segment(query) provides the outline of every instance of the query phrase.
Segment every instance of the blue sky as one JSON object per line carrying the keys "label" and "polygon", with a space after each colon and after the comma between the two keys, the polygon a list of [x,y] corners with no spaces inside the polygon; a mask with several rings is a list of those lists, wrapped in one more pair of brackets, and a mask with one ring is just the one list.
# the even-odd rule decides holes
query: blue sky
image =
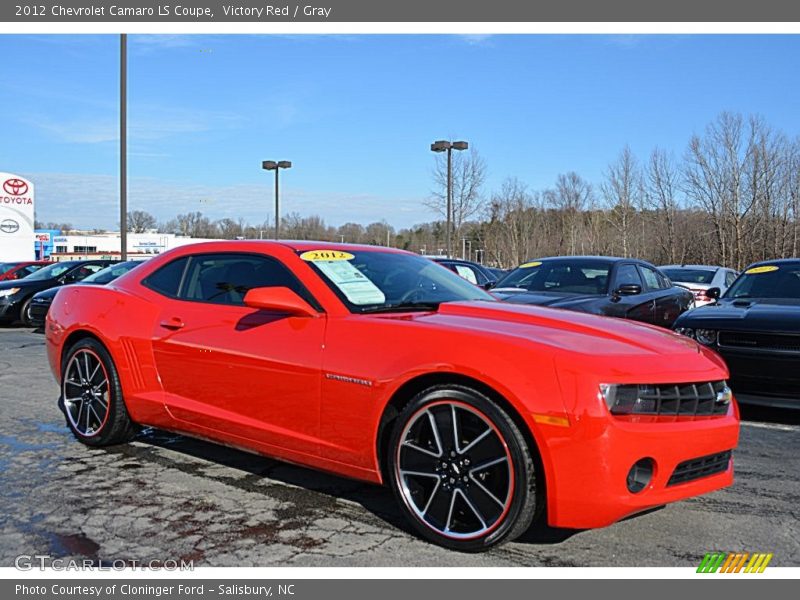
{"label": "blue sky", "polygon": [[[796,75],[800,36],[687,36],[523,35],[463,36],[365,35],[129,36],[130,205],[164,218],[197,209],[213,218],[232,217],[255,222],[271,215],[272,177],[260,169],[261,159],[292,160],[295,168],[281,174],[284,210],[323,216],[330,225],[385,219],[399,227],[435,219],[422,202],[432,191],[430,142],[442,138],[464,138],[485,157],[490,172],[484,193],[498,189],[503,179],[514,175],[538,190],[552,185],[558,173],[574,170],[595,183],[626,143],[643,159],[656,144],[681,156],[688,140],[723,110],[761,114],[771,125],[793,136],[800,133],[800,87]],[[0,35],[0,169],[29,175],[38,185],[37,219],[69,222],[78,227],[116,227],[117,176],[118,36],[63,35],[35,36]]]}

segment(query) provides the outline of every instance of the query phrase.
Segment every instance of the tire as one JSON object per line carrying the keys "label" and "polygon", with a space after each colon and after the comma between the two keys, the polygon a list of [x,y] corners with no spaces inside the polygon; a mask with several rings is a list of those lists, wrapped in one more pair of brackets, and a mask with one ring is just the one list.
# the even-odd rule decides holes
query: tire
{"label": "tire", "polygon": [[22,305],[20,311],[20,320],[22,324],[26,327],[32,327],[32,325],[28,313],[32,299],[32,297],[26,300]]}
{"label": "tire", "polygon": [[138,427],[132,422],[125,406],[118,373],[110,354],[100,342],[92,338],[84,338],[70,348],[62,364],[61,396],[59,402],[68,427],[77,439],[88,446],[99,447],[124,443],[133,439],[138,431]]}
{"label": "tire", "polygon": [[491,399],[471,388],[455,385],[433,386],[418,394],[404,409],[395,421],[390,439],[387,466],[390,485],[404,514],[422,537],[443,547],[464,552],[480,552],[518,537],[528,529],[541,502],[537,497],[535,461],[522,433],[507,413]]}

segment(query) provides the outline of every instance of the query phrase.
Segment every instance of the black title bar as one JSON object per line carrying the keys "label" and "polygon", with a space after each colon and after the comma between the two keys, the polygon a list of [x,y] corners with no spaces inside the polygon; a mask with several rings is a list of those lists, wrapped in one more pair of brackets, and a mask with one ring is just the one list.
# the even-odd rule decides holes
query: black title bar
{"label": "black title bar", "polygon": [[309,0],[305,2],[270,0],[200,0],[187,2],[163,0],[3,0],[0,4],[0,22],[54,23],[63,22],[263,22],[500,22],[800,22],[800,3],[783,0],[760,0],[756,2],[740,0],[559,0]]}

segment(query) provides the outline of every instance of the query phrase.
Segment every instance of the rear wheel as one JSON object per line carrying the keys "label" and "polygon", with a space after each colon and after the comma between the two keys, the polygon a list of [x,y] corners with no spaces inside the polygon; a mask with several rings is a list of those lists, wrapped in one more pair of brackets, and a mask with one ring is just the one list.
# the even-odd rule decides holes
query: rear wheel
{"label": "rear wheel", "polygon": [[62,376],[61,405],[68,426],[78,440],[90,446],[104,446],[128,442],[136,435],[137,428],[130,418],[124,404],[118,374],[112,359],[106,348],[95,339],[87,338],[76,343],[68,352],[63,364]]}
{"label": "rear wheel", "polygon": [[421,393],[405,408],[395,423],[390,444],[391,454],[389,458],[390,484],[402,508],[417,531],[428,540],[451,549],[470,552],[481,551],[521,535],[529,526],[536,512],[537,499],[533,458],[521,432],[506,412],[489,398],[472,389],[459,386],[436,386]]}

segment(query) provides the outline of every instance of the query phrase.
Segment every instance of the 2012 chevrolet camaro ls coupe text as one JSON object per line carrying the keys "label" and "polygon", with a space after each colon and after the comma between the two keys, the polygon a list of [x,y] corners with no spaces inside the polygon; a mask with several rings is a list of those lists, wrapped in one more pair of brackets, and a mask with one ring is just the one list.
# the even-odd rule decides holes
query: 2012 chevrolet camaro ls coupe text
{"label": "2012 chevrolet camaro ls coupe text", "polygon": [[402,251],[375,247],[302,242],[235,241],[186,246],[158,256],[106,286],[69,286],[59,292],[48,314],[46,325],[48,359],[61,387],[60,403],[71,431],[84,444],[102,446],[131,440],[140,424],[175,431],[351,477],[389,485],[416,531],[431,541],[460,551],[482,550],[520,535],[539,514],[552,526],[582,528],[606,526],[630,514],[728,486],[733,480],[732,452],[738,440],[738,409],[726,384],[728,370],[715,352],[671,331],[616,319],[547,308],[506,304],[433,261]]}

